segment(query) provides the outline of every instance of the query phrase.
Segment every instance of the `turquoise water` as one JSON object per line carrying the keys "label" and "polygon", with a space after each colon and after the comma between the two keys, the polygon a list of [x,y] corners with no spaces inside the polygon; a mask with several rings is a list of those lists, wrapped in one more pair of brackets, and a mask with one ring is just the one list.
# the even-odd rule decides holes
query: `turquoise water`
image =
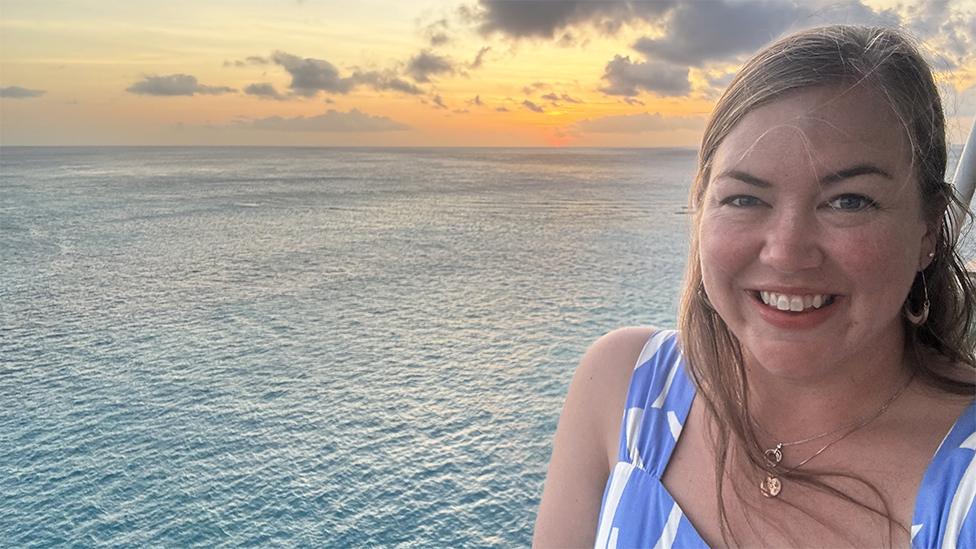
{"label": "turquoise water", "polygon": [[529,543],[558,412],[577,359],[593,339],[620,324],[672,324],[686,244],[684,205],[695,153],[687,150],[412,150],[160,148],[3,149],[0,155],[0,541],[10,546],[113,545],[190,546],[523,546]]}

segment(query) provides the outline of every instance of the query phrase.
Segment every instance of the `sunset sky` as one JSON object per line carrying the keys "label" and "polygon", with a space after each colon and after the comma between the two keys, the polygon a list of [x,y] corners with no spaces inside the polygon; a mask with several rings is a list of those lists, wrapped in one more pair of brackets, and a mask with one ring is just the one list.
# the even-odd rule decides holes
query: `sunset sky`
{"label": "sunset sky", "polygon": [[166,0],[0,0],[0,145],[301,145],[324,146],[697,146],[706,114],[743,59],[770,40],[796,29],[837,22],[899,24],[923,40],[940,75],[952,140],[961,143],[976,114],[976,0],[928,1],[849,0],[822,2],[775,0],[662,0],[653,2],[434,0]]}

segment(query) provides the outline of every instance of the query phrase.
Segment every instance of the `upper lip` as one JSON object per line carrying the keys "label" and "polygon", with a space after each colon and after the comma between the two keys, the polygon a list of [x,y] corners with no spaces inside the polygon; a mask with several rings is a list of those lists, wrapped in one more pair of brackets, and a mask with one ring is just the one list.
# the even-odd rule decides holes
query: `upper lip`
{"label": "upper lip", "polygon": [[840,295],[835,292],[829,290],[813,289],[806,287],[788,287],[773,284],[769,285],[756,285],[752,286],[751,290],[757,292],[765,291],[779,294],[796,295]]}

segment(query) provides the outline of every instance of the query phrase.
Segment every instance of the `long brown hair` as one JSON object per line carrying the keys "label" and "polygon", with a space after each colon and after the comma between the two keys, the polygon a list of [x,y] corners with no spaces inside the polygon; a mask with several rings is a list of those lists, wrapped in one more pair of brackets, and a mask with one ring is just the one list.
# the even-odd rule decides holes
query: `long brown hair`
{"label": "long brown hair", "polygon": [[[914,168],[927,222],[940,227],[934,257],[923,273],[930,303],[928,319],[919,327],[904,319],[906,351],[918,356],[925,347],[953,362],[976,368],[974,326],[976,291],[956,250],[956,238],[945,215],[947,205],[959,203],[945,177],[947,156],[944,117],[941,101],[930,68],[906,34],[887,28],[841,25],[805,30],[775,42],[745,64],[718,102],[706,126],[699,155],[697,172],[690,194],[690,206],[694,213],[690,249],[678,319],[683,354],[711,418],[710,431],[716,451],[716,486],[723,539],[735,541],[724,505],[723,482],[732,447],[740,450],[757,471],[764,466],[762,451],[748,413],[747,377],[740,344],[719,315],[711,307],[703,293],[699,233],[703,200],[709,183],[713,157],[721,142],[747,113],[794,90],[827,85],[868,85],[880,92],[903,125],[912,151]],[[973,394],[974,384],[951,377],[927,360],[912,361],[916,377],[950,393]],[[809,473],[796,471],[780,474],[851,501],[890,520],[890,512],[847,497]],[[919,310],[923,301],[923,284],[919,276],[905,300],[912,311]],[[865,482],[876,496],[880,491]]]}

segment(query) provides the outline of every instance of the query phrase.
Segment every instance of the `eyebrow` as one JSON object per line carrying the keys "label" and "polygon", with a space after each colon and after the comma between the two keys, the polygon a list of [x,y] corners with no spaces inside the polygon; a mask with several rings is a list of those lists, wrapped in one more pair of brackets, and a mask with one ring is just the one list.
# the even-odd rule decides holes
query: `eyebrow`
{"label": "eyebrow", "polygon": [[[820,178],[820,183],[825,185],[838,182],[845,179],[872,174],[879,175],[890,180],[893,177],[886,171],[878,167],[871,164],[859,164],[834,172],[830,173]],[[757,187],[766,188],[773,186],[770,182],[745,172],[733,169],[722,172],[718,177],[721,178],[732,178]]]}

